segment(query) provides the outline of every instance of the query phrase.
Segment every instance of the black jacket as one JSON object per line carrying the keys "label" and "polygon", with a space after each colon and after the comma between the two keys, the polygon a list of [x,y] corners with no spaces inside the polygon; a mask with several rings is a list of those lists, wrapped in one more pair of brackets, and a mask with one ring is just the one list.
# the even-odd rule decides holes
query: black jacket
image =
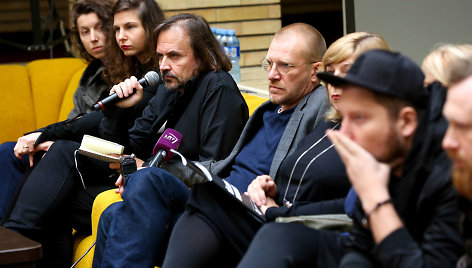
{"label": "black jacket", "polygon": [[105,111],[106,116],[100,125],[100,133],[103,138],[120,143],[125,146],[125,152],[132,152],[145,161],[152,155],[152,150],[160,135],[160,131],[165,122],[165,128],[172,128],[180,132],[183,136],[179,151],[191,160],[198,160],[221,159],[228,155],[236,142],[248,118],[248,108],[235,82],[227,72],[217,72],[209,71],[200,74],[188,81],[185,85],[183,94],[177,91],[168,91],[163,84],[158,89],[156,95],[152,98],[140,117],[134,122],[134,126],[128,131],[123,119],[129,117],[127,109],[114,108]]}
{"label": "black jacket", "polygon": [[340,267],[365,267],[365,265],[354,266],[354,260],[369,263],[375,267],[435,267],[439,268],[454,267],[459,257],[463,252],[463,243],[459,231],[459,222],[460,214],[456,204],[456,194],[450,179],[451,162],[441,147],[441,141],[447,127],[447,123],[442,115],[442,108],[445,98],[445,90],[436,84],[428,88],[430,95],[429,107],[421,119],[416,131],[412,147],[405,163],[403,178],[390,178],[389,189],[395,209],[405,225],[389,235],[377,245],[374,242],[370,231],[362,226],[361,220],[364,216],[361,204],[357,202],[353,217],[354,225],[351,241],[352,245],[351,252],[344,256]]}
{"label": "black jacket", "polygon": [[[100,136],[99,129],[100,124],[104,117],[104,113],[101,111],[95,111],[84,114],[79,114],[77,117],[49,125],[43,128],[33,131],[34,132],[42,132],[40,136],[36,141],[35,146],[45,141],[66,140],[74,141],[80,143],[84,134],[95,136]],[[134,118],[139,117],[151,98],[156,94],[157,86],[145,87],[142,100],[132,108],[129,110],[131,111],[127,121],[122,123],[127,125],[130,129],[134,122]]]}

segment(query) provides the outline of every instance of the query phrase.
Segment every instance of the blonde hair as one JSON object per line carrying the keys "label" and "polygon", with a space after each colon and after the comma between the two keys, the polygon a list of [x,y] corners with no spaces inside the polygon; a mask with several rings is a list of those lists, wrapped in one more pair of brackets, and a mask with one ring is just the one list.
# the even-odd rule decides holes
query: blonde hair
{"label": "blonde hair", "polygon": [[[340,38],[330,45],[325,54],[322,60],[322,70],[326,71],[326,67],[343,61],[351,57],[356,58],[365,51],[375,49],[391,50],[388,44],[382,36],[376,33],[362,32],[355,32],[346,35]],[[337,122],[341,121],[341,116],[337,110],[331,107],[325,115],[325,119],[330,121]]]}
{"label": "blonde hair", "polygon": [[423,61],[421,68],[426,75],[430,75],[440,82],[443,86],[448,87],[452,84],[460,81],[468,76],[472,75],[471,69],[472,53],[472,45],[468,44],[457,45],[451,44],[440,44],[427,55]]}

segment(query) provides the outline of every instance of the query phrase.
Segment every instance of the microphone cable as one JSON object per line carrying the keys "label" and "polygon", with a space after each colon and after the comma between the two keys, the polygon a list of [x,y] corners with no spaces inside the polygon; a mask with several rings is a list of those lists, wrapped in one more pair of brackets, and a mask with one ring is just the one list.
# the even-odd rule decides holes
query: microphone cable
{"label": "microphone cable", "polygon": [[95,247],[96,241],[93,242],[93,243],[81,257],[73,264],[72,264],[71,268],[74,268],[77,264],[78,263],[85,257],[92,248],[94,245]]}

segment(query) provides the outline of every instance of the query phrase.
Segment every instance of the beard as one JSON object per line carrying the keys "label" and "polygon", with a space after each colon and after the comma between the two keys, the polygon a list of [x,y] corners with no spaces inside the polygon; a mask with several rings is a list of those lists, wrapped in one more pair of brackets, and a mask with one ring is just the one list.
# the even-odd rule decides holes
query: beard
{"label": "beard", "polygon": [[[184,89],[184,84],[185,86],[186,81],[183,81],[173,74],[168,71],[164,71],[162,74],[162,76],[168,90],[172,91],[176,91]],[[166,79],[171,79],[175,80],[175,84],[173,86],[169,86],[169,84]]]}
{"label": "beard", "polygon": [[459,194],[464,197],[470,201],[472,201],[472,170],[468,167],[458,167],[454,166],[452,174],[452,179],[454,186]]}
{"label": "beard", "polygon": [[377,158],[378,161],[388,164],[391,168],[392,172],[399,168],[401,169],[403,167],[404,161],[403,161],[406,157],[409,151],[409,147],[404,139],[401,138],[400,134],[395,131],[391,131],[389,135],[387,141],[385,142],[386,146],[385,145],[386,150],[382,157]]}

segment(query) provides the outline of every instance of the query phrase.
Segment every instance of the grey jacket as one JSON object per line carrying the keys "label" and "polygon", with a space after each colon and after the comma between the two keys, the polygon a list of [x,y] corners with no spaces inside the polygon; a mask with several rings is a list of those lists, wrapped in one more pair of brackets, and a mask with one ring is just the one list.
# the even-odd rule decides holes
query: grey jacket
{"label": "grey jacket", "polygon": [[[317,125],[324,120],[324,114],[329,105],[326,95],[326,90],[323,86],[319,86],[304,97],[296,107],[287,125],[274,155],[269,174],[278,183],[277,175],[279,167],[283,159],[295,150],[298,143],[307,135],[314,130]],[[261,123],[264,112],[269,109],[275,109],[278,105],[273,104],[269,101],[267,101],[256,109],[246,124],[238,141],[228,157],[219,161],[210,161],[200,162],[200,164],[207,168],[211,173],[222,178],[228,177],[236,157],[243,148],[254,135],[262,124]],[[163,168],[182,180],[185,183],[190,186],[197,182],[203,181],[202,178],[193,171],[179,163],[166,163]],[[179,158],[175,155],[174,158]]]}
{"label": "grey jacket", "polygon": [[68,114],[68,119],[72,119],[81,114],[84,114],[92,111],[92,108],[95,103],[102,98],[108,95],[109,90],[111,89],[112,85],[107,84],[107,82],[103,80],[102,74],[104,67],[100,60],[93,60],[87,67],[84,71],[80,79],[78,87],[75,92],[73,96],[74,107],[72,111]]}

